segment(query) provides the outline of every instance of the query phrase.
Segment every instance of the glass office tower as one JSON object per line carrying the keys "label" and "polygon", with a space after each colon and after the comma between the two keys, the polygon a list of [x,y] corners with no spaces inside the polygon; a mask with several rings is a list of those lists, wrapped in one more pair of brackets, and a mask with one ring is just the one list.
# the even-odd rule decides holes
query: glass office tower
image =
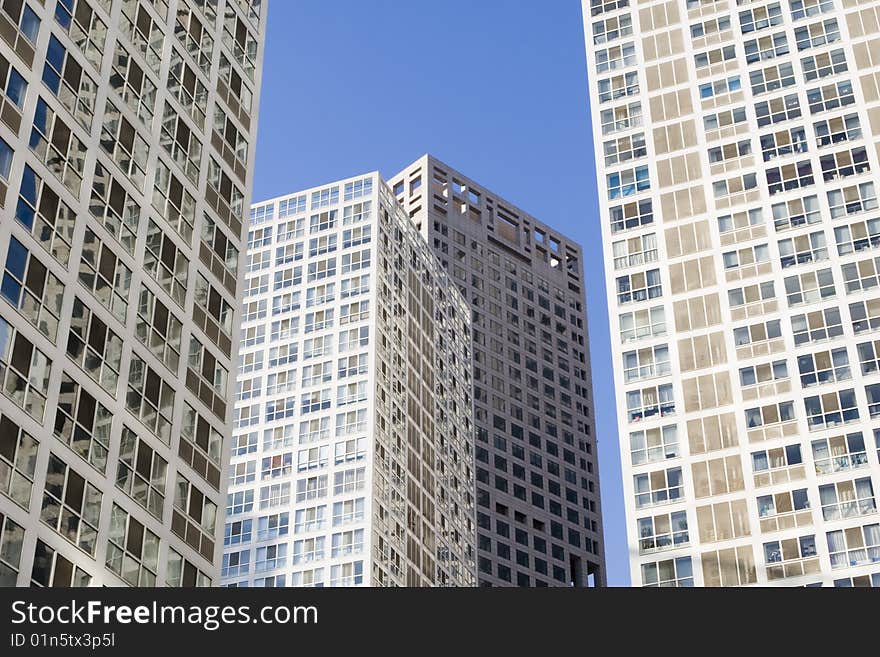
{"label": "glass office tower", "polygon": [[255,204],[251,211],[232,457],[227,502],[222,581],[225,586],[286,587],[419,586],[472,586],[474,582],[473,405],[470,372],[469,312],[463,298],[377,173]]}
{"label": "glass office tower", "polygon": [[599,485],[581,248],[576,242],[428,154],[391,178],[393,192],[468,302],[471,314],[475,413],[474,428],[478,538],[478,579],[481,586],[602,586],[605,580]]}
{"label": "glass office tower", "polygon": [[250,200],[266,9],[262,0],[3,0],[0,4],[0,259],[3,263],[0,312],[0,585],[71,586],[206,586],[217,582],[223,552],[217,541],[222,524],[237,349],[240,251]]}

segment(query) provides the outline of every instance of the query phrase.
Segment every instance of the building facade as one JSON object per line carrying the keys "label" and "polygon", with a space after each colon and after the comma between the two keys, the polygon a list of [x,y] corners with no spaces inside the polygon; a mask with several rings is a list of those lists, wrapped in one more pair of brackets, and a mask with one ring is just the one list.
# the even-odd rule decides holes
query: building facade
{"label": "building facade", "polygon": [[283,587],[422,586],[473,586],[475,570],[469,315],[465,302],[377,173],[258,203],[251,210],[241,344],[221,582],[227,586]]}
{"label": "building facade", "polygon": [[425,155],[390,180],[394,194],[468,302],[471,314],[473,362],[478,580],[480,586],[577,586],[604,585],[605,579],[598,472],[581,251],[578,244],[433,157]]}
{"label": "building facade", "polygon": [[637,586],[880,586],[880,520],[877,515],[880,395],[877,183],[880,112],[880,2],[852,0],[674,1],[584,0],[583,7],[611,329],[632,583]]}
{"label": "building facade", "polygon": [[232,421],[241,242],[250,198],[267,3],[260,0],[8,0],[0,3],[0,212],[0,257],[4,263],[0,304],[0,585],[71,586],[205,586],[217,583],[222,554],[219,542],[227,475],[224,457]]}

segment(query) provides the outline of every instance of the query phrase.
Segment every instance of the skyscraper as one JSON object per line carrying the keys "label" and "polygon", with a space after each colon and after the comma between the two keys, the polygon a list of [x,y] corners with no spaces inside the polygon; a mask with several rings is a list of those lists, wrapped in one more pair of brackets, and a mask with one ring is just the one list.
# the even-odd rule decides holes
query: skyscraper
{"label": "skyscraper", "polygon": [[880,538],[875,491],[880,482],[877,417],[880,412],[878,295],[877,140],[880,135],[880,2],[844,0],[779,0],[764,2],[693,0],[631,3],[627,0],[584,0],[583,8],[610,317],[632,582],[638,586],[861,586],[880,585]]}
{"label": "skyscraper", "polygon": [[474,582],[473,432],[468,309],[462,297],[376,172],[256,204],[251,210],[241,347],[222,569],[223,585],[271,587],[430,586],[472,586]]}
{"label": "skyscraper", "polygon": [[578,244],[428,154],[391,179],[392,191],[467,301],[471,312],[474,392],[478,584],[485,586],[583,586],[604,584],[605,579],[592,390],[585,310],[582,253]]}
{"label": "skyscraper", "polygon": [[0,67],[4,90],[0,97],[0,258],[3,262],[0,313],[0,585],[74,586],[205,586],[218,579],[222,550],[218,544],[227,476],[224,458],[231,426],[238,315],[240,247],[251,188],[266,9],[262,0],[7,0],[0,4]]}

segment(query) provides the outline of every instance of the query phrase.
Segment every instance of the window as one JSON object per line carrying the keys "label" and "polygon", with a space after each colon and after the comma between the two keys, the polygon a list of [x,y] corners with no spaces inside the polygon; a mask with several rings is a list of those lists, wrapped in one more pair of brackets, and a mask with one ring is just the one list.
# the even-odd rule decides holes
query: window
{"label": "window", "polygon": [[[62,200],[58,194],[35,173],[31,167],[25,164],[15,212],[15,217],[31,234],[40,245],[60,263],[66,267],[68,263],[76,218],[76,213]],[[95,185],[99,185],[99,173],[96,165]],[[104,225],[113,233],[112,227],[105,220]],[[2,160],[2,143],[0,143],[0,160]],[[92,203],[91,208],[94,214],[95,207]],[[129,246],[133,247],[133,240]]]}
{"label": "window", "polygon": [[770,363],[766,363],[744,367],[739,369],[740,385],[745,388],[766,383],[771,381],[784,380],[789,378],[787,364],[785,360],[781,360]]}
{"label": "window", "polygon": [[804,388],[852,379],[846,347],[841,347],[832,350],[803,355],[798,357],[798,366],[802,387]]}
{"label": "window", "polygon": [[202,152],[202,143],[181,117],[177,113],[170,103],[166,102],[161,126],[160,143],[173,160],[193,183],[197,183],[201,166]]}
{"label": "window", "polygon": [[[158,159],[153,192],[152,205],[185,242],[188,246],[191,242],[195,218],[196,199],[185,189],[183,184],[162,161]],[[207,221],[213,224],[209,217],[205,216]],[[222,253],[222,257],[226,257],[226,253]]]}
{"label": "window", "polygon": [[[366,457],[367,438],[358,438],[335,443],[334,465],[351,463],[362,460]],[[366,423],[366,410],[349,412],[337,415],[337,436],[350,434],[365,430]]]}
{"label": "window", "polygon": [[64,291],[64,286],[54,274],[20,242],[15,237],[10,236],[0,293],[11,304],[32,324],[54,343],[56,339]]}
{"label": "window", "polygon": [[260,517],[257,522],[257,541],[262,541],[275,539],[281,537],[287,536],[289,532],[289,512],[265,516]]}
{"label": "window", "polygon": [[642,107],[640,102],[634,102],[628,104],[605,110],[600,110],[600,122],[603,136],[616,132],[638,127],[642,125]]}
{"label": "window", "polygon": [[827,243],[824,231],[817,231],[806,235],[802,235],[792,238],[780,240],[778,246],[782,269],[806,263],[814,263],[828,258]]}
{"label": "window", "polygon": [[817,342],[843,335],[842,322],[839,308],[833,307],[828,309],[814,311],[804,314],[795,315],[791,317],[792,329],[795,345],[799,346],[811,342]]}
{"label": "window", "polygon": [[868,301],[861,301],[850,304],[849,309],[853,325],[853,331],[857,334],[869,330],[874,330],[880,327],[880,299],[873,299]]}
{"label": "window", "polygon": [[74,196],[79,196],[85,166],[86,146],[67,125],[46,103],[42,98],[38,98],[29,142],[30,148],[58,179]]}
{"label": "window", "polygon": [[40,519],[69,541],[93,557],[95,552],[102,497],[101,491],[86,480],[55,455],[50,453]]}
{"label": "window", "polygon": [[603,146],[606,166],[611,166],[616,164],[620,164],[647,156],[647,150],[644,133],[639,133],[634,135],[622,137],[610,141],[604,142]]}
{"label": "window", "polygon": [[183,539],[195,549],[206,559],[213,561],[215,522],[216,524],[217,507],[208,497],[178,472],[175,488],[174,509],[172,520],[172,531]]}
{"label": "window", "polygon": [[48,390],[49,378],[52,362],[28,340],[0,316],[0,380],[3,392],[10,400],[34,418],[38,423],[42,423]]}
{"label": "window", "polygon": [[331,566],[330,587],[349,587],[361,585],[363,582],[363,560],[354,562]]}
{"label": "window", "polygon": [[756,174],[750,173],[725,180],[718,181],[713,183],[713,195],[717,199],[755,189],[757,186]]}
{"label": "window", "polygon": [[811,195],[775,204],[771,207],[774,220],[774,225],[777,232],[804,225],[812,224],[821,221],[820,207],[817,196]]}
{"label": "window", "polygon": [[795,84],[796,79],[794,73],[794,69],[792,63],[784,63],[759,70],[751,71],[749,75],[752,92],[753,96],[778,90]]}
{"label": "window", "polygon": [[769,248],[767,244],[760,244],[733,251],[726,252],[722,254],[722,259],[725,269],[728,270],[769,262]]}
{"label": "window", "polygon": [[692,587],[694,583],[691,557],[681,557],[674,559],[642,564],[641,568],[642,576],[642,586],[647,587]]}
{"label": "window", "polygon": [[679,451],[677,429],[677,425],[669,425],[664,427],[630,432],[630,449],[632,464],[638,465],[679,457]]}
{"label": "window", "polygon": [[640,553],[647,553],[686,545],[689,541],[687,517],[686,512],[682,511],[645,518],[637,520],[639,535],[639,547]]}
{"label": "window", "polygon": [[364,520],[364,508],[365,510],[364,498],[358,498],[356,499],[333,503],[332,527],[336,527],[362,521]]}
{"label": "window", "polygon": [[651,337],[658,337],[666,335],[665,312],[663,306],[626,313],[619,315],[620,339],[622,343],[632,342]]}
{"label": "window", "polygon": [[876,503],[872,484],[870,476],[853,480],[848,480],[819,486],[819,494],[822,508],[823,520],[830,521],[856,517],[876,513]]}
{"label": "window", "polygon": [[[28,509],[30,504],[39,442],[7,416],[0,414],[0,492],[24,509]],[[0,563],[0,585],[4,585],[3,567]],[[0,560],[4,552],[0,549]],[[3,525],[0,518],[0,532]]]}
{"label": "window", "polygon": [[170,444],[175,392],[173,387],[167,383],[137,355],[133,355],[130,365],[128,387],[126,397],[126,408],[166,445]]}
{"label": "window", "polygon": [[256,39],[247,28],[246,24],[241,18],[231,4],[226,6],[223,24],[222,42],[231,52],[235,60],[249,78],[253,81],[256,68],[257,49],[258,47]]}
{"label": "window", "polygon": [[760,522],[761,531],[765,533],[782,530],[796,526],[812,525],[812,516],[809,510],[811,508],[807,489],[798,489],[769,495],[758,496],[756,500]]}
{"label": "window", "polygon": [[[181,105],[200,130],[204,130],[208,104],[208,90],[177,49],[171,48],[171,58],[167,82],[169,92]],[[221,66],[221,75],[223,70]]]}
{"label": "window", "polygon": [[[83,67],[54,35],[50,34],[42,78],[45,85],[83,128],[90,131],[94,113],[97,90],[97,83],[84,71]],[[88,53],[100,60],[102,52]],[[81,47],[88,44],[88,40],[82,39],[78,43]],[[101,68],[99,63],[95,68]]]}
{"label": "window", "polygon": [[357,468],[343,471],[338,471],[333,474],[334,478],[333,495],[347,494],[363,490],[365,485],[365,468]]}
{"label": "window", "polygon": [[718,48],[704,52],[698,53],[694,55],[695,66],[698,70],[702,68],[712,66],[727,61],[735,59],[736,55],[736,51],[735,46],[731,44]]}
{"label": "window", "polygon": [[179,306],[183,307],[188,283],[188,274],[189,262],[182,251],[162,230],[156,223],[150,220],[148,226],[146,246],[144,254],[144,268],[154,279],[171,297]]}
{"label": "window", "polygon": [[768,35],[746,41],[744,45],[747,64],[752,64],[761,61],[767,60],[790,53],[786,36],[783,31],[773,35]]}
{"label": "window", "polygon": [[857,347],[862,374],[867,375],[875,372],[880,371],[880,341],[871,341],[873,342],[860,343]]}
{"label": "window", "polygon": [[612,233],[613,233],[649,225],[654,221],[652,205],[652,201],[648,199],[609,208]]}
{"label": "window", "polygon": [[745,421],[747,429],[751,429],[759,427],[764,427],[781,423],[791,422],[795,421],[794,407],[792,402],[779,402],[760,407],[745,410]]}
{"label": "window", "polygon": [[[278,218],[281,219],[298,214],[306,213],[307,208],[305,195],[290,197],[279,201],[279,209]],[[295,222],[290,222],[281,225],[289,225],[293,224],[294,230],[298,233],[290,237],[303,236],[304,218]],[[274,206],[263,207],[271,210]],[[268,220],[272,220],[270,216]]]}
{"label": "window", "polygon": [[822,120],[814,123],[814,129],[816,133],[819,146],[821,147],[849,140],[855,140],[861,137],[862,133],[860,124],[858,114],[848,114],[850,115],[840,116]]}
{"label": "window", "polygon": [[330,229],[336,227],[337,223],[337,210],[333,210],[310,216],[310,234]]}
{"label": "window", "polygon": [[820,164],[823,174],[823,178],[826,182],[853,175],[857,175],[870,170],[870,166],[865,147],[859,147],[832,154],[824,155],[820,157]]}
{"label": "window", "polygon": [[123,426],[120,444],[120,452],[116,480],[116,485],[152,515],[161,519],[164,505],[167,462],[145,442],[141,440],[127,427]]}
{"label": "window", "polygon": [[848,70],[845,52],[843,49],[836,49],[830,52],[820,53],[802,58],[801,63],[804,73],[804,79],[808,82],[820,79],[825,77],[842,73]]}
{"label": "window", "polygon": [[728,302],[731,309],[748,308],[750,313],[755,308],[754,312],[758,312],[762,308],[766,306],[768,310],[775,307],[774,301],[776,297],[775,286],[772,280],[763,283],[734,288],[728,290]]}
{"label": "window", "polygon": [[101,132],[101,146],[128,179],[139,191],[143,191],[144,187],[149,146],[147,141],[123,115],[112,100],[108,98],[105,108],[104,121]]}
{"label": "window", "polygon": [[674,501],[683,497],[683,484],[681,468],[671,468],[664,470],[659,470],[645,474],[634,475],[633,480],[635,492],[636,509]]}
{"label": "window", "polygon": [[834,7],[833,0],[790,0],[791,12],[793,21],[831,11]]}
{"label": "window", "polygon": [[639,94],[640,90],[637,72],[628,72],[624,74],[598,80],[599,100],[600,104],[620,98]]}
{"label": "window", "polygon": [[22,547],[24,540],[24,528],[0,513],[0,586],[7,587],[15,587],[17,579]]}
{"label": "window", "polygon": [[[729,14],[715,18],[711,18],[700,23],[690,24],[690,31],[692,39],[696,39],[721,32],[731,29],[731,23]],[[688,9],[692,8],[688,5]]]}
{"label": "window", "polygon": [[705,101],[709,99],[742,90],[742,85],[740,76],[733,76],[728,78],[716,80],[716,81],[699,85],[698,90],[700,99]]}
{"label": "window", "polygon": [[72,314],[70,331],[67,342],[67,354],[75,362],[96,382],[115,397],[118,380],[122,350],[122,340],[95,314],[77,297],[75,297]]}
{"label": "window", "polygon": [[615,10],[629,6],[629,0],[590,0],[590,6],[591,16],[601,15],[603,13],[617,11]]}
{"label": "window", "polygon": [[[866,221],[855,222],[849,225],[835,228],[835,236],[839,255],[845,255],[880,246],[880,219],[871,219]],[[870,265],[864,264],[872,262],[869,260],[851,265],[851,267],[874,269]]]}
{"label": "window", "polygon": [[628,422],[637,422],[657,416],[664,417],[675,413],[675,404],[671,384],[665,384],[661,386],[626,392]]}
{"label": "window", "polygon": [[2,4],[2,10],[12,22],[32,44],[36,43],[40,25],[40,19],[27,3],[21,1],[7,0]]}
{"label": "window", "polygon": [[615,269],[619,269],[646,264],[656,261],[658,256],[656,234],[652,233],[647,235],[632,238],[615,242],[611,245],[614,256],[614,263]]}
{"label": "window", "polygon": [[880,524],[874,524],[853,527],[842,530],[833,531],[826,534],[832,569],[863,565],[880,561]]}
{"label": "window", "polygon": [[111,412],[65,373],[63,372],[54,426],[54,435],[67,445],[82,458],[102,473],[105,473],[110,440],[110,426],[112,419]]}
{"label": "window", "polygon": [[849,263],[842,266],[842,270],[847,294],[859,291],[867,291],[880,285],[880,274],[878,274],[878,267],[880,267],[880,258],[873,258],[852,263]]}
{"label": "window", "polygon": [[761,128],[773,124],[791,120],[798,118],[802,115],[800,107],[799,99],[797,94],[789,94],[789,95],[755,103],[755,110],[758,127]]}
{"label": "window", "polygon": [[110,526],[108,536],[106,566],[131,586],[152,587],[156,585],[156,575],[159,559],[159,537],[119,506],[113,503],[110,519]]}
{"label": "window", "polygon": [[671,372],[668,346],[664,344],[623,353],[623,367],[625,383],[661,376]]}
{"label": "window", "polygon": [[[342,255],[342,262],[341,273],[345,274],[356,271],[370,268],[370,249],[364,249],[364,250]],[[310,279],[311,280],[312,264],[309,265]],[[335,268],[332,273],[331,275],[335,274]]]}
{"label": "window", "polygon": [[874,383],[873,385],[865,386],[865,391],[868,403],[869,414],[871,418],[877,417],[880,413],[880,385]]}
{"label": "window", "polygon": [[827,191],[827,197],[832,219],[836,219],[848,215],[875,209],[878,207],[876,192],[874,182],[867,182],[835,190]]}
{"label": "window", "polygon": [[803,398],[809,431],[813,431],[825,429],[859,420],[859,412],[853,388]]}
{"label": "window", "polygon": [[644,272],[640,272],[616,278],[617,286],[617,297],[619,305],[653,299],[662,296],[662,288],[659,268]]}
{"label": "window", "polygon": [[778,541],[772,541],[763,544],[765,560],[767,567],[767,576],[769,580],[798,576],[818,571],[819,567],[814,536],[810,535]]}
{"label": "window", "polygon": [[840,40],[840,30],[836,19],[834,18],[813,23],[809,25],[796,27],[794,32],[796,44],[799,51],[832,43]]}
{"label": "window", "polygon": [[[808,148],[805,130],[802,126],[789,129],[761,136],[760,139],[763,157],[764,162],[769,161],[775,158],[795,153],[802,153],[807,152]],[[798,163],[799,168],[804,163]]]}
{"label": "window", "polygon": [[742,34],[758,31],[769,27],[778,25],[783,22],[783,16],[780,3],[776,2],[771,4],[739,12],[739,20]]}
{"label": "window", "polygon": [[705,115],[703,121],[705,130],[710,131],[717,130],[743,123],[747,121],[746,109],[744,106],[728,110],[722,110],[712,114]]}
{"label": "window", "polygon": [[807,98],[809,107],[812,114],[844,107],[855,103],[855,98],[851,81],[845,80],[839,82],[830,84],[826,86],[807,90]]}
{"label": "window", "polygon": [[637,61],[634,42],[628,43],[596,51],[595,55],[596,69],[597,73],[601,73],[633,65]]}
{"label": "window", "polygon": [[85,571],[75,565],[61,554],[38,539],[35,547],[31,580],[31,586],[64,588],[75,587],[88,587],[91,583],[92,577]]}

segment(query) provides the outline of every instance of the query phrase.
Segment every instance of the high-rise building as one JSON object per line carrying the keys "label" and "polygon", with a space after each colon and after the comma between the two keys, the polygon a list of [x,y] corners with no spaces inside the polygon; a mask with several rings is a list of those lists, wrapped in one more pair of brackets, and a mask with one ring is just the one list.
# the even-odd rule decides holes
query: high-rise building
{"label": "high-rise building", "polygon": [[855,0],[685,1],[584,0],[583,7],[609,307],[632,583],[638,586],[880,586],[880,531],[875,492],[880,482],[877,418],[880,413],[880,268],[876,188],[880,119],[880,2]]}
{"label": "high-rise building", "polygon": [[222,551],[219,541],[227,476],[224,455],[231,431],[237,338],[240,246],[250,199],[266,8],[261,0],[6,0],[0,3],[0,261],[4,262],[0,296],[0,585],[40,586],[211,585],[219,575]]}
{"label": "high-rise building", "polygon": [[473,586],[475,565],[469,311],[462,297],[377,172],[253,205],[250,218],[241,344],[221,583],[227,586],[294,587],[409,586]]}
{"label": "high-rise building", "polygon": [[467,301],[471,313],[473,361],[478,582],[484,586],[584,586],[605,584],[596,442],[584,296],[582,252],[580,245],[436,159],[426,155],[390,180],[393,192]]}

